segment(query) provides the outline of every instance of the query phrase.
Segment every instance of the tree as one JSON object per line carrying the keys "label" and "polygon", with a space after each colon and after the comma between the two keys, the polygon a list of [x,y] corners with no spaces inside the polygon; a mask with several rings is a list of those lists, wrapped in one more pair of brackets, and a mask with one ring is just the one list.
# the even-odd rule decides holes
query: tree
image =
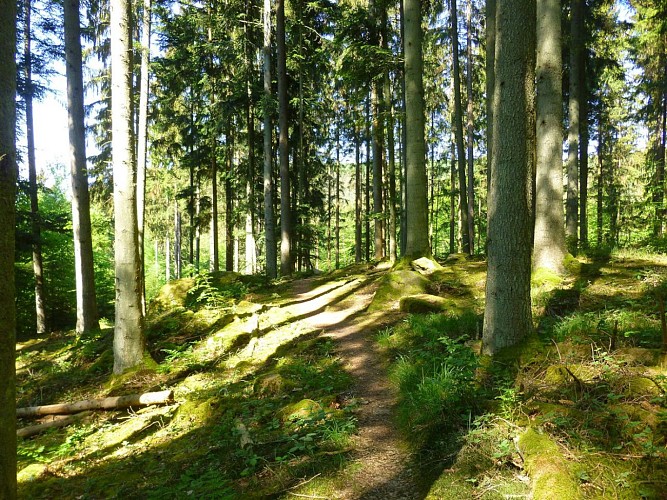
{"label": "tree", "polygon": [[583,0],[571,0],[570,38],[570,67],[568,113],[569,124],[568,129],[567,189],[566,218],[566,236],[569,248],[573,251],[577,248],[578,237],[577,233],[579,220],[578,216],[579,198],[579,142],[581,111],[581,79],[579,75],[582,70],[583,34],[584,27],[583,18]]}
{"label": "tree", "polygon": [[144,236],[145,232],[145,208],[148,130],[148,108],[149,84],[149,73],[152,7],[151,0],[143,0],[141,50],[140,77],[139,85],[140,89],[138,117],[137,162],[137,207],[138,229],[138,241],[140,256],[142,285],[141,289],[143,314],[145,314],[146,310],[145,285],[145,262],[144,258],[145,248]]}
{"label": "tree", "polygon": [[535,231],[533,257],[533,265],[534,269],[545,268],[561,275],[564,271],[563,264],[566,253],[562,200],[563,196],[562,167],[562,142],[563,132],[562,117],[562,73],[560,0],[537,0],[537,99],[536,104],[537,120],[537,165]]}
{"label": "tree", "polygon": [[272,126],[271,115],[272,111],[271,100],[272,94],[271,85],[271,0],[264,0],[263,13],[263,34],[264,38],[263,49],[264,95],[264,108],[263,112],[264,120],[264,161],[263,174],[264,196],[264,212],[266,259],[266,273],[269,278],[276,278],[277,274],[276,262],[277,263],[275,232],[275,222],[273,208],[272,154]]}
{"label": "tree", "polygon": [[531,182],[530,178],[532,157],[531,127],[534,123],[529,115],[532,108],[531,101],[534,95],[533,65],[535,4],[532,0],[497,0],[496,27],[495,82],[493,100],[493,152],[488,205],[488,267],[486,285],[486,302],[483,335],[483,352],[491,356],[504,347],[517,344],[532,331],[530,290],[531,248],[529,244],[531,237]]}
{"label": "tree", "polygon": [[451,0],[451,26],[453,78],[454,92],[454,124],[456,147],[458,162],[459,184],[460,211],[461,217],[462,243],[464,253],[471,254],[472,248],[471,242],[473,237],[470,232],[468,217],[469,217],[466,181],[466,163],[464,147],[460,72],[459,63],[458,24],[457,5],[456,0]]}
{"label": "tree", "polygon": [[16,63],[15,59],[16,41],[16,1],[10,0],[0,4],[0,63],[5,75],[0,81],[0,274],[5,282],[0,288],[0,498],[10,500],[16,498],[16,392],[15,382],[16,334],[14,269],[15,241],[15,207],[17,174],[15,137],[16,117]]}
{"label": "tree", "polygon": [[419,0],[404,0],[405,87],[406,129],[406,182],[407,186],[406,227],[406,244],[405,257],[412,259],[431,255],[429,244],[428,223],[427,178],[425,160],[424,119],[424,110],[422,40],[422,21],[421,4]]}
{"label": "tree", "polygon": [[291,225],[290,178],[289,165],[288,128],[288,107],[285,32],[285,11],[284,0],[276,0],[276,30],[277,52],[278,107],[279,119],[279,150],[281,193],[280,213],[281,221],[281,243],[280,247],[281,259],[281,275],[286,276],[292,274]]}
{"label": "tree", "polygon": [[44,270],[42,254],[41,233],[41,225],[38,202],[38,192],[35,151],[33,105],[32,51],[31,47],[32,35],[31,20],[32,0],[24,0],[24,93],[26,128],[26,133],[31,213],[31,223],[33,263],[33,268],[35,283],[36,331],[40,335],[48,332],[44,279]]}
{"label": "tree", "polygon": [[112,79],[112,152],[114,187],[115,247],[116,290],[116,310],[114,340],[114,373],[122,373],[142,363],[144,355],[144,320],[141,301],[142,284],[138,232],[136,193],[136,164],[134,144],[132,102],[132,68],[131,64],[132,46],[132,14],[130,0],[112,0],[110,15]]}
{"label": "tree", "polygon": [[65,48],[67,87],[67,99],[71,181],[72,185],[72,222],[74,238],[77,314],[76,332],[79,334],[99,328],[95,290],[94,268],[88,175],[86,164],[84,98],[80,25],[79,0],[65,0],[64,5]]}

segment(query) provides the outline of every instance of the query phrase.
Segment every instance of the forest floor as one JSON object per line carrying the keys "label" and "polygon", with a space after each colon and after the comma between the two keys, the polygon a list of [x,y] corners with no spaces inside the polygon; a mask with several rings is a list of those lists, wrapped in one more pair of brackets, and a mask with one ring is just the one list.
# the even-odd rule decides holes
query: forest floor
{"label": "forest floor", "polygon": [[[533,303],[538,337],[492,364],[479,355],[485,267],[484,262],[455,257],[436,270],[389,269],[388,264],[354,266],[330,273],[274,283],[230,273],[177,280],[164,287],[149,308],[147,345],[156,364],[119,378],[112,376],[111,327],[78,338],[71,332],[61,332],[19,343],[17,365],[19,407],[169,389],[175,391],[173,404],[89,414],[73,425],[19,440],[19,494],[21,498],[341,498],[345,499],[480,498],[602,498],[666,498],[667,361],[661,353],[660,299],[667,275],[667,257],[634,253],[596,261],[580,259],[564,281],[547,275],[533,277]],[[408,295],[413,298],[399,306],[399,298]],[[35,423],[23,418],[19,427]]]}

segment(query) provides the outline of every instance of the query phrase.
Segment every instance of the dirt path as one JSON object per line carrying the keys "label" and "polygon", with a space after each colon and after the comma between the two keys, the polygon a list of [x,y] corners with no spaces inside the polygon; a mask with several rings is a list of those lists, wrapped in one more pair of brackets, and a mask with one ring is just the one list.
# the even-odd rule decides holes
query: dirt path
{"label": "dirt path", "polygon": [[[382,328],[399,320],[400,314],[394,311],[384,311],[376,313],[365,312],[377,289],[376,279],[343,300],[328,307],[325,311],[303,320],[311,327],[322,329],[322,335],[330,337],[336,341],[337,351],[344,364],[345,369],[354,377],[355,381],[351,396],[362,402],[357,413],[358,433],[352,458],[359,466],[344,490],[338,492],[336,498],[347,499],[415,499],[421,497],[409,466],[411,461],[407,446],[395,425],[392,417],[397,395],[387,378],[386,367],[373,339],[373,334]],[[305,298],[314,291],[309,279],[296,282],[294,291]]]}

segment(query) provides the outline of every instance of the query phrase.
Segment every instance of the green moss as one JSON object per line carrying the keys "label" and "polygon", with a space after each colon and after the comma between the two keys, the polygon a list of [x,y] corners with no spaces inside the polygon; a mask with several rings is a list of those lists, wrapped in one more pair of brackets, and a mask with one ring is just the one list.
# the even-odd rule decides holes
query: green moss
{"label": "green moss", "polygon": [[304,399],[294,403],[287,405],[277,412],[277,416],[284,422],[288,422],[297,419],[307,419],[317,414],[322,411],[322,406],[317,402],[311,399]]}
{"label": "green moss", "polygon": [[563,278],[557,273],[550,269],[544,268],[539,268],[532,271],[531,281],[532,287],[542,287],[544,286],[551,287],[560,285],[563,281]]}
{"label": "green moss", "polygon": [[519,438],[517,443],[524,460],[524,465],[533,480],[533,496],[535,500],[556,498],[566,500],[583,498],[576,481],[575,481],[559,448],[547,435],[541,434],[534,429],[529,427]]}
{"label": "green moss", "polygon": [[563,265],[568,273],[572,275],[577,275],[580,273],[582,265],[580,261],[575,257],[569,253],[564,257]]}
{"label": "green moss", "polygon": [[158,294],[153,300],[150,305],[150,313],[154,314],[158,312],[166,311],[175,307],[184,307],[186,303],[188,292],[194,285],[195,281],[194,278],[181,278],[183,279],[174,280],[168,283],[161,288]]}
{"label": "green moss", "polygon": [[426,292],[429,282],[427,278],[414,271],[406,269],[388,272],[382,279],[380,285],[370,306],[368,311],[383,311],[395,307],[402,296],[422,294]]}
{"label": "green moss", "polygon": [[44,475],[47,470],[47,464],[35,463],[29,465],[18,472],[17,480],[18,484],[30,482],[40,478]]}
{"label": "green moss", "polygon": [[409,296],[401,297],[399,303],[399,307],[401,311],[409,313],[427,313],[448,312],[457,315],[462,313],[462,311],[453,300],[429,294],[418,294]]}

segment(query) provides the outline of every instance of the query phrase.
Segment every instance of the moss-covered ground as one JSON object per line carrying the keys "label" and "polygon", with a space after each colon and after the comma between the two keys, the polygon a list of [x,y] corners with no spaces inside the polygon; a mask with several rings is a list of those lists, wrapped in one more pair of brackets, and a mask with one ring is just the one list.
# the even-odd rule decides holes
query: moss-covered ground
{"label": "moss-covered ground", "polygon": [[365,464],[347,460],[353,451],[360,402],[349,393],[353,384],[332,338],[323,337],[304,320],[324,311],[336,312],[337,304],[374,280],[380,279],[378,293],[370,308],[400,309],[400,298],[416,294],[441,312],[407,315],[394,327],[367,330],[389,361],[388,376],[400,393],[394,421],[411,445],[411,467],[421,483],[413,498],[664,498],[667,487],[667,359],[663,353],[660,304],[667,273],[667,257],[624,252],[602,262],[580,258],[573,274],[561,279],[537,277],[532,281],[536,338],[492,362],[479,356],[484,300],[485,263],[457,257],[425,276],[406,267],[384,273],[365,265],[293,282],[268,283],[260,279],[224,274],[182,280],[164,288],[149,308],[147,346],[158,367],[118,380],[112,379],[111,327],[78,338],[71,332],[59,332],[19,344],[17,366],[19,407],[173,388],[174,404],[115,412],[98,412],[73,425],[19,441],[19,496],[28,498],[337,498],[337,487]]}

